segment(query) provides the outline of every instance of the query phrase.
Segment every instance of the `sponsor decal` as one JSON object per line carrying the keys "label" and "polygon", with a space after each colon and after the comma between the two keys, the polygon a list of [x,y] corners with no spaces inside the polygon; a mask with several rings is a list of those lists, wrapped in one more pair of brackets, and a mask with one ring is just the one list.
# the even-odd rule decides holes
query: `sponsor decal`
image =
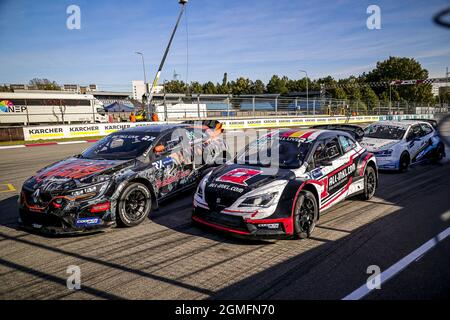
{"label": "sponsor decal", "polygon": [[187,170],[186,171],[182,171],[178,172],[174,175],[164,180],[157,180],[156,182],[156,186],[159,188],[166,186],[185,178],[188,177],[191,171]]}
{"label": "sponsor decal", "polygon": [[262,173],[262,171],[260,170],[249,169],[243,168],[237,168],[232,170],[217,178],[216,181],[223,182],[225,182],[235,184],[243,186],[247,186],[246,180],[247,181],[253,177]]}
{"label": "sponsor decal", "polygon": [[346,181],[346,178],[350,175],[356,171],[356,165],[357,164],[353,163],[351,165],[347,167],[330,177],[329,176],[328,182],[328,186],[330,190],[339,186]]}
{"label": "sponsor decal", "polygon": [[43,128],[41,129],[28,129],[30,135],[34,135],[51,134],[59,134],[59,133],[63,134],[63,128]]}
{"label": "sponsor decal", "polygon": [[[225,184],[219,183],[215,183],[213,182],[208,185],[209,188],[221,189],[222,190],[231,191],[239,193],[243,193],[244,191],[244,189],[239,187],[232,186]],[[216,200],[220,202],[221,199],[219,198]]]}
{"label": "sponsor decal", "polygon": [[102,223],[102,220],[99,218],[81,218],[76,220],[76,225],[79,226],[83,226],[98,225]]}
{"label": "sponsor decal", "polygon": [[127,124],[119,124],[117,125],[106,125],[105,128],[105,132],[107,133],[111,133],[117,131],[126,129],[131,127],[131,125]]}
{"label": "sponsor decal", "polygon": [[0,112],[5,112],[5,113],[9,112],[14,113],[19,113],[24,112],[28,109],[27,108],[26,106],[15,106],[11,101],[7,100],[3,100],[1,101],[0,102]]}
{"label": "sponsor decal", "polygon": [[49,177],[68,178],[79,179],[98,172],[112,167],[114,164],[114,162],[90,161],[82,161],[77,160],[73,161],[64,161],[36,175],[35,179],[39,182]]}
{"label": "sponsor decal", "polygon": [[173,164],[174,163],[174,159],[170,157],[163,159],[152,163],[152,164],[156,169],[160,169],[165,168]]}
{"label": "sponsor decal", "polygon": [[81,135],[85,135],[100,134],[100,131],[99,126],[81,126],[77,127],[70,127],[69,130],[70,135],[76,136]]}

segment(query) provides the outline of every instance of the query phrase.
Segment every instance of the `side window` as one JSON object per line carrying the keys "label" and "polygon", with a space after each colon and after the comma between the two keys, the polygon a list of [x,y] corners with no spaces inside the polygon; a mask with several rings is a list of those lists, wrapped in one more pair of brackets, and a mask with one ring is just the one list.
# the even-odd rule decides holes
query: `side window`
{"label": "side window", "polygon": [[356,147],[356,142],[350,138],[346,136],[339,136],[339,140],[342,147],[343,152],[346,153],[350,151]]}
{"label": "side window", "polygon": [[164,155],[172,151],[173,151],[174,148],[180,144],[181,140],[182,139],[173,139],[172,134],[172,132],[166,134],[159,140],[158,145],[163,145],[164,147],[164,152],[161,153],[161,155]]}
{"label": "side window", "polygon": [[333,160],[338,157],[341,156],[341,153],[338,139],[337,137],[326,141],[325,149],[326,155],[327,156],[329,160]]}
{"label": "side window", "polygon": [[420,124],[423,134],[423,136],[427,135],[433,132],[433,130],[429,124],[421,123],[423,124]]}
{"label": "side window", "polygon": [[316,147],[316,148],[313,154],[314,164],[315,168],[316,167],[320,166],[321,162],[326,161],[331,161],[341,156],[341,153],[338,138],[334,138],[328,140],[319,142]]}
{"label": "side window", "polygon": [[422,131],[420,127],[420,125],[415,125],[411,127],[409,132],[408,135],[407,140],[410,141],[412,140],[420,137],[422,133]]}
{"label": "side window", "polygon": [[326,158],[325,151],[324,153],[325,148],[325,144],[324,141],[320,141],[317,145],[315,150],[313,154],[314,167],[318,167],[321,161],[325,160]]}

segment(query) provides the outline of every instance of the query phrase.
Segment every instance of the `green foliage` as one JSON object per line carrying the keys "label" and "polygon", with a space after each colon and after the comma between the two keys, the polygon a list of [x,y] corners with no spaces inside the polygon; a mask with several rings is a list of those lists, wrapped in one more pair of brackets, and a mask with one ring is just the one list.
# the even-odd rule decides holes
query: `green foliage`
{"label": "green foliage", "polygon": [[35,79],[30,80],[29,83],[30,86],[33,86],[40,90],[61,90],[61,88],[55,81],[51,81],[47,79],[33,78]]}
{"label": "green foliage", "polygon": [[[422,68],[421,64],[412,58],[400,57],[389,57],[388,59],[377,63],[376,68],[368,73],[362,76],[365,81],[373,82],[399,80],[424,79],[428,78],[428,71]],[[391,86],[392,101],[406,101],[429,102],[433,102],[433,97],[430,85],[405,85],[401,86]],[[377,95],[384,98],[389,96],[389,88],[383,87],[378,88],[374,88]]]}

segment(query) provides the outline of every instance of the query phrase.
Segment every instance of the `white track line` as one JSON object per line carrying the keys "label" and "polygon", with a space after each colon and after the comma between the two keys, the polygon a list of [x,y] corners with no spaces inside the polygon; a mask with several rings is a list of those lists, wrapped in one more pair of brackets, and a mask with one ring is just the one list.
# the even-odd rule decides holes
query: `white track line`
{"label": "white track line", "polygon": [[[450,227],[449,227],[443,231],[403,258],[386,270],[380,274],[381,284],[382,284],[399,273],[419,258],[421,257],[438,244],[450,235]],[[368,288],[366,283],[342,299],[343,300],[358,300],[366,296],[369,292],[373,290]]]}
{"label": "white track line", "polygon": [[0,146],[0,149],[9,149],[22,148],[26,146],[24,145],[12,145],[10,146]]}
{"label": "white track line", "polygon": [[67,145],[74,144],[87,143],[87,141],[69,141],[65,142],[59,142],[56,144],[61,145]]}

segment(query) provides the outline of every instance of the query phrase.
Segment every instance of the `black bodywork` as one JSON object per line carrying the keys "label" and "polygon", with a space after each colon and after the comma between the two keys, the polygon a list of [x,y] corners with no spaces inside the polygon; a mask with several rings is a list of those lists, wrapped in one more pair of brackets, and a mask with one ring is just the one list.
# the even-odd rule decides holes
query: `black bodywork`
{"label": "black bodywork", "polygon": [[[225,142],[208,127],[185,124],[179,125],[159,125],[131,128],[115,133],[128,136],[139,135],[149,135],[153,140],[145,152],[133,159],[87,159],[80,155],[73,156],[48,166],[24,182],[19,200],[20,223],[25,227],[53,234],[66,234],[95,231],[116,225],[116,209],[119,196],[125,187],[132,182],[138,182],[144,184],[152,194],[152,208],[158,207],[158,202],[179,192],[193,186],[207,169],[214,165],[213,159],[226,149]],[[194,163],[194,154],[200,150],[210,153],[210,157],[200,163]],[[155,145],[165,145],[165,150],[159,154],[154,151]],[[171,138],[177,129],[177,141]],[[79,195],[77,190],[82,190]]]}

